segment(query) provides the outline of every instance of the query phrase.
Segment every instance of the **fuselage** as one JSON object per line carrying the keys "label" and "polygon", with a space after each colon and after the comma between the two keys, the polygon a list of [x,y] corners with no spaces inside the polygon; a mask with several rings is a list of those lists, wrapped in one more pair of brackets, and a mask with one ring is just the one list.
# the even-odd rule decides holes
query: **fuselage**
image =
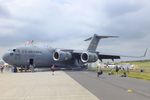
{"label": "fuselage", "polygon": [[35,47],[30,46],[28,47],[22,47],[16,48],[12,50],[7,53],[4,54],[3,59],[5,62],[9,64],[14,66],[21,67],[29,66],[30,64],[34,64],[35,67],[50,67],[54,62],[53,57],[52,59],[52,54],[54,50],[55,49],[50,48],[49,50],[49,48],[45,48]]}
{"label": "fuselage", "polygon": [[24,47],[20,47],[13,49],[9,51],[3,55],[3,60],[7,63],[13,66],[18,67],[28,67],[30,65],[34,65],[35,68],[44,68],[48,67],[49,68],[53,65],[55,65],[57,67],[64,67],[62,68],[71,67],[75,67],[74,65],[75,61],[76,60],[72,59],[68,61],[62,61],[64,62],[59,61],[55,61],[53,58],[53,54],[55,51],[55,49],[53,48],[46,48],[34,46],[26,46]]}

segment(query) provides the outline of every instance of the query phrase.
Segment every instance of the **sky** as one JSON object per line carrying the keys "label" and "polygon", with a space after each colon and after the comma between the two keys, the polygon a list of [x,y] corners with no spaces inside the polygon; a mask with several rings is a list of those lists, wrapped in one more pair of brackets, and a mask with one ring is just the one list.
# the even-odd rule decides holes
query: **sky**
{"label": "sky", "polygon": [[[89,42],[84,42],[85,39],[92,36],[93,34],[119,36],[119,38],[111,39],[105,39],[101,40],[98,46],[97,50],[103,53],[107,54],[111,54],[137,56],[143,55],[145,49],[150,47],[150,0],[0,0],[0,57],[9,49],[20,45],[24,45],[27,40],[33,40],[37,43],[43,43],[52,47],[57,48],[64,48],[80,50],[86,50],[88,46]],[[150,59],[150,54],[148,50],[147,56],[140,59]]]}

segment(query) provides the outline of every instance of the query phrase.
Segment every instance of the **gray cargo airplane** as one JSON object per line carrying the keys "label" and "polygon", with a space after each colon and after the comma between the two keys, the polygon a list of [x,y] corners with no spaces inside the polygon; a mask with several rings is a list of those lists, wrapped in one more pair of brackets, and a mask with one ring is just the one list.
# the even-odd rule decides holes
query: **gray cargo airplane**
{"label": "gray cargo airplane", "polygon": [[44,48],[40,47],[30,46],[20,47],[13,49],[7,53],[6,52],[3,56],[3,60],[7,63],[13,66],[23,68],[28,68],[29,70],[29,66],[32,65],[36,68],[49,67],[49,68],[53,65],[57,66],[58,67],[63,67],[67,68],[80,67],[85,65],[83,64],[89,63],[96,62],[98,59],[102,61],[104,59],[112,59],[112,60],[116,59],[120,59],[120,56],[114,55],[106,55],[96,51],[96,49],[98,45],[100,39],[107,38],[114,38],[118,36],[100,36],[96,34],[94,34],[94,36],[87,39],[84,41],[87,41],[91,40],[90,44],[87,50],[85,51],[79,51],[67,49],[48,48]]}

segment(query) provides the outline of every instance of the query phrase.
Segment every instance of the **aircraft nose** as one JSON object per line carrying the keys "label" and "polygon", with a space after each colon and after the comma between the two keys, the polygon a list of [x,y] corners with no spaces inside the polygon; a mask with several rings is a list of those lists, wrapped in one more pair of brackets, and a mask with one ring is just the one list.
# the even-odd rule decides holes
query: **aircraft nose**
{"label": "aircraft nose", "polygon": [[5,62],[7,62],[9,54],[10,53],[5,53],[2,58]]}

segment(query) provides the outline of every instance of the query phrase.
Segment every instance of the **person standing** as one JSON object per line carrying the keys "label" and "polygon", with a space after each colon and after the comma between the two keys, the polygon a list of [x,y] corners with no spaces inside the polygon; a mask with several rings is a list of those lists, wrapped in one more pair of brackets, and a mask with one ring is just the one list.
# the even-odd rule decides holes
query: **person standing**
{"label": "person standing", "polygon": [[116,64],[115,70],[118,76],[118,74],[119,68]]}
{"label": "person standing", "polygon": [[99,77],[99,75],[103,74],[103,72],[99,64],[97,67],[97,77]]}
{"label": "person standing", "polygon": [[30,64],[29,67],[32,73],[33,71],[34,73],[34,65],[32,64]]}
{"label": "person standing", "polygon": [[3,73],[4,67],[5,66],[0,66],[1,73]]}
{"label": "person standing", "polygon": [[55,67],[55,65],[52,65],[51,69],[52,73],[52,75],[54,75]]}

